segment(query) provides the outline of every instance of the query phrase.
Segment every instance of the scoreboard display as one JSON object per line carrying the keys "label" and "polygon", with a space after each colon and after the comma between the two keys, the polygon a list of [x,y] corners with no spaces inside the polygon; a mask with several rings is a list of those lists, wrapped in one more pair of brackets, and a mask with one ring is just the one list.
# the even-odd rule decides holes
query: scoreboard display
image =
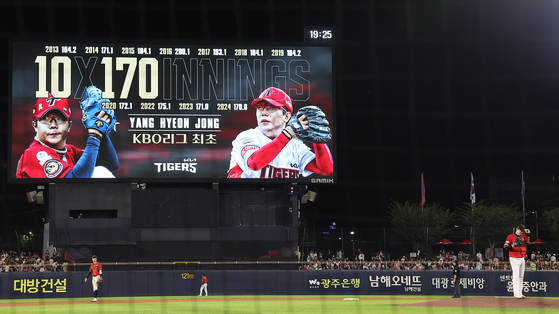
{"label": "scoreboard display", "polygon": [[[102,181],[111,180],[126,182],[151,181],[220,182],[265,180],[269,182],[335,183],[336,175],[334,79],[332,46],[290,46],[167,44],[125,44],[50,42],[12,42],[10,151],[8,180],[13,183],[84,180]],[[301,107],[312,106],[320,108],[329,124],[333,139],[319,145],[294,139],[308,147],[303,159],[289,145],[275,149],[274,155],[283,150],[283,158],[293,156],[287,167],[274,166],[274,160],[251,176],[232,177],[230,173],[241,161],[232,154],[234,141],[241,132],[253,129],[256,134],[260,126],[259,110],[269,111],[275,108],[255,108],[252,103],[266,91],[280,89],[291,99],[293,116]],[[105,169],[104,175],[69,175],[80,161],[84,164],[90,133],[81,122],[85,117],[79,104],[89,86],[95,86],[101,93],[103,111],[113,112],[117,123],[111,133],[103,137],[98,151],[92,167],[102,166],[103,155],[109,146],[108,156],[119,161],[116,169]],[[322,173],[316,170],[316,163],[324,163],[324,150],[330,155],[333,171]],[[67,110],[69,119],[58,119],[52,115]],[[252,150],[263,149],[266,139],[251,146]],[[34,111],[46,114],[37,117]]]}

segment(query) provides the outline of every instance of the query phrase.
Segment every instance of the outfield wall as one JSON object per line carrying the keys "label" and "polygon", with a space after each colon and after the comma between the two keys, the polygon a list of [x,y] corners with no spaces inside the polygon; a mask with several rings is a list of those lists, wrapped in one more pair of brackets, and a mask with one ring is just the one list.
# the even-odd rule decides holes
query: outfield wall
{"label": "outfield wall", "polygon": [[[276,270],[235,271],[226,270],[211,270],[207,271],[107,271],[104,275],[104,282],[99,291],[99,297],[154,296],[198,295],[202,273],[209,278],[208,291],[210,295],[327,295],[331,294],[348,295],[452,295],[451,271],[320,271]],[[89,297],[93,295],[90,281],[84,282],[86,272],[46,272],[44,273],[0,273],[0,299],[76,297]],[[462,271],[461,292],[466,296],[512,296],[511,271]],[[559,271],[527,271],[524,280],[524,296],[559,297]]]}

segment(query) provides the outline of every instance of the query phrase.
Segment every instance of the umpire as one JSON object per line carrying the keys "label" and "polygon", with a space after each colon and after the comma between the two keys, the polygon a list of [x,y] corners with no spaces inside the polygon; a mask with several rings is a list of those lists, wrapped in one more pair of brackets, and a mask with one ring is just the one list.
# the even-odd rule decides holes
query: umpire
{"label": "umpire", "polygon": [[451,298],[459,298],[461,297],[460,288],[460,267],[455,260],[454,262],[453,260],[453,276],[454,292],[454,296]]}

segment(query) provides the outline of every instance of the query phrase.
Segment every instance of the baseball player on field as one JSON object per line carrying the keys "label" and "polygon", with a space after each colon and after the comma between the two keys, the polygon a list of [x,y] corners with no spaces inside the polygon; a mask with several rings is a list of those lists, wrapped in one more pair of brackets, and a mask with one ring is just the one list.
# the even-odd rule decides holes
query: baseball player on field
{"label": "baseball player on field", "polygon": [[207,286],[208,282],[208,278],[203,274],[202,275],[202,286],[201,284],[199,296],[202,296],[202,292],[205,291],[205,296],[208,296]]}
{"label": "baseball player on field", "polygon": [[452,262],[453,267],[452,270],[452,282],[454,286],[454,293],[453,298],[459,298],[461,297],[460,286],[460,267],[455,259]]}
{"label": "baseball player on field", "polygon": [[93,302],[97,302],[98,289],[100,285],[101,285],[103,281],[102,274],[102,265],[97,259],[96,255],[92,255],[92,263],[89,269],[89,272],[85,280],[86,283],[90,275],[92,275],[92,285],[94,293],[94,299],[90,301]]}
{"label": "baseball player on field", "polygon": [[[326,143],[331,140],[331,133],[324,112],[316,106],[308,106],[301,108],[294,116],[292,100],[282,89],[271,87],[263,91],[258,98],[251,102],[256,111],[258,127],[241,132],[232,143],[230,166],[228,172],[228,178],[297,178],[301,175],[308,176],[314,173],[330,176],[333,172],[333,158]],[[302,141],[313,143],[313,151]]]}
{"label": "baseball player on field", "polygon": [[81,149],[67,143],[67,138],[72,125],[70,118],[71,112],[67,99],[63,99],[52,97],[38,99],[34,107],[32,125],[36,133],[34,140],[21,156],[17,167],[16,178],[75,178],[114,177],[111,172],[119,169],[119,164],[115,149],[108,135],[114,130],[117,122],[113,110],[102,110],[102,104],[110,100],[101,99],[101,91],[93,85],[87,88],[84,98],[80,102],[83,115],[82,121],[88,132],[86,147]]}
{"label": "baseball player on field", "polygon": [[523,280],[525,269],[525,262],[524,258],[526,254],[527,248],[526,243],[530,241],[530,230],[525,228],[525,225],[521,224],[515,228],[515,232],[509,235],[506,239],[504,245],[504,250],[509,251],[509,260],[513,275],[512,279],[514,298],[521,299],[526,297],[522,294],[523,288]]}

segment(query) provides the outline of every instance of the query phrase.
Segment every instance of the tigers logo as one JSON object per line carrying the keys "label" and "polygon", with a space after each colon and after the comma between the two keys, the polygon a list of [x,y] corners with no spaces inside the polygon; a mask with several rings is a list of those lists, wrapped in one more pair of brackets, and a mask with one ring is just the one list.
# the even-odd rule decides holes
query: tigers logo
{"label": "tigers logo", "polygon": [[56,160],[50,160],[45,163],[44,167],[44,171],[47,178],[53,178],[59,175],[62,171],[63,167],[60,161]]}

